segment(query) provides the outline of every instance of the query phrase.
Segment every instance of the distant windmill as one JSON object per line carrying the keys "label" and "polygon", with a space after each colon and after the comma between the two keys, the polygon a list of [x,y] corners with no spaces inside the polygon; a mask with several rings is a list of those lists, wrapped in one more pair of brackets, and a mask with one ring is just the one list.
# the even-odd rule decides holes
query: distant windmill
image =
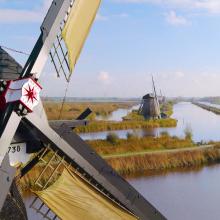
{"label": "distant windmill", "polygon": [[161,117],[160,114],[160,107],[157,95],[154,80],[152,75],[152,79],[153,93],[145,94],[147,95],[143,96],[139,111],[139,114],[143,115],[145,119],[159,119]]}

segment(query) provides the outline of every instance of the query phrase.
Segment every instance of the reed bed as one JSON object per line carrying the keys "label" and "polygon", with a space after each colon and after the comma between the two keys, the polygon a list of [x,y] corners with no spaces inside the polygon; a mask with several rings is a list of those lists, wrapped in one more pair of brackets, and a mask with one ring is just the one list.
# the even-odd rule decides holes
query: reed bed
{"label": "reed bed", "polygon": [[[70,120],[75,118],[81,114],[85,109],[89,107],[93,112],[90,116],[89,118],[90,120],[94,120],[96,116],[107,116],[117,109],[121,108],[125,109],[130,108],[137,103],[131,102],[125,102],[127,103],[121,102],[117,103],[117,102],[113,103],[109,103],[91,102],[93,103],[87,102],[68,102],[64,104],[62,113],[61,118],[61,119],[66,120]],[[56,120],[60,117],[59,116],[62,104],[61,102],[45,102],[43,103],[48,119],[51,120]]]}
{"label": "reed bed", "polygon": [[176,127],[177,123],[178,122],[174,119],[170,118],[166,119],[149,120],[141,121],[142,120],[132,121],[134,120],[128,121],[117,122],[109,121],[92,121],[86,126],[76,128],[75,131],[79,133],[99,132],[104,131],[122,130],[135,129],[143,129],[161,127]]}
{"label": "reed bed", "polygon": [[193,104],[208,111],[210,111],[214,113],[219,115],[220,113],[220,109],[215,107],[209,106],[205,104],[194,102],[193,103]]}
{"label": "reed bed", "polygon": [[170,117],[173,113],[173,107],[174,103],[172,101],[168,101],[160,105],[161,112],[165,113],[166,115]]}
{"label": "reed bed", "polygon": [[155,154],[149,154],[138,156],[125,157],[117,158],[111,158],[107,159],[108,164],[114,168],[119,174],[126,176],[137,174],[143,174],[147,172],[155,171],[160,171],[177,168],[196,167],[212,163],[219,162],[220,160],[220,155],[219,150],[212,148],[213,149],[193,150],[189,151],[169,153],[163,152]]}
{"label": "reed bed", "polygon": [[152,151],[157,150],[178,149],[186,148],[195,146],[191,139],[187,138],[182,139],[177,137],[171,137],[167,135],[163,135],[157,138],[153,137],[145,137],[141,138],[135,137],[130,137],[127,139],[117,139],[112,141],[104,140],[91,140],[86,142],[97,152],[97,153],[102,155],[115,154],[120,154],[132,152]]}

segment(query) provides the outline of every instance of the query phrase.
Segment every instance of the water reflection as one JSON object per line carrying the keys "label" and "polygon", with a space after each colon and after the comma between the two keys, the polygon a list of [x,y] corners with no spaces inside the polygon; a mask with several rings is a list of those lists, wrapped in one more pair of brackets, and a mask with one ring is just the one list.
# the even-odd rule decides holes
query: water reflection
{"label": "water reflection", "polygon": [[101,120],[116,121],[122,121],[123,119],[123,117],[127,116],[127,114],[131,112],[133,110],[138,110],[140,105],[136,105],[131,108],[129,109],[119,109],[111,113],[110,115],[106,116],[101,116],[101,115],[96,117],[96,120]]}

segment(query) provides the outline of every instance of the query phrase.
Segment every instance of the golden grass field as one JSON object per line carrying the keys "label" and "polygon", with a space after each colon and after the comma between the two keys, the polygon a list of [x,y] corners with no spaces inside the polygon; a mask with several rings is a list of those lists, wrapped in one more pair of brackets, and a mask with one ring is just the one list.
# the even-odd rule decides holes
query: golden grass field
{"label": "golden grass field", "polygon": [[123,130],[132,129],[143,129],[159,127],[176,127],[177,123],[176,119],[168,118],[167,119],[147,120],[139,121],[141,120],[137,121],[132,120],[119,122],[107,121],[91,121],[87,126],[77,127],[75,130],[76,132],[81,133],[95,132],[104,131]]}
{"label": "golden grass field", "polygon": [[124,176],[130,176],[138,174],[146,174],[151,171],[160,171],[169,170],[177,168],[196,167],[217,162],[220,162],[220,155],[219,150],[213,148],[213,149],[192,150],[182,152],[166,153],[165,151],[160,153],[154,154],[148,154],[137,156],[126,157],[116,158],[112,158],[106,159],[109,165],[113,167],[118,173]]}
{"label": "golden grass field", "polygon": [[132,152],[153,151],[161,150],[176,149],[186,148],[195,146],[191,139],[185,138],[184,139],[176,137],[171,137],[167,135],[163,135],[161,136],[156,138],[152,137],[142,137],[144,138],[133,137],[126,139],[117,139],[112,143],[106,140],[91,140],[86,142],[97,152],[97,153],[101,155],[116,154],[120,154]]}
{"label": "golden grass field", "polygon": [[[66,102],[63,107],[63,109],[60,120],[61,119],[65,120],[69,120],[77,118],[85,109],[89,107],[92,111],[93,112],[88,119],[92,120],[96,118],[95,117],[100,115],[105,116],[109,115],[111,113],[116,110],[120,108],[126,109],[131,107],[137,103],[131,102],[125,102],[127,103],[121,102],[116,102],[112,103],[108,102],[104,103],[105,102]],[[57,120],[59,119],[60,111],[62,106],[62,102],[48,102],[48,101],[43,103],[45,110],[49,120]]]}

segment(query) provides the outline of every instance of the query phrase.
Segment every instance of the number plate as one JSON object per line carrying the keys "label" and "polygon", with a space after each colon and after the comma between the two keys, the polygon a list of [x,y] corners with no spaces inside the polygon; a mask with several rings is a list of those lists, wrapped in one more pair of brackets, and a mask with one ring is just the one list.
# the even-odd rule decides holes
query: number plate
{"label": "number plate", "polygon": [[28,162],[28,161],[30,157],[30,155],[26,153],[26,143],[14,143],[10,145],[8,149],[9,156],[10,160],[10,164],[13,165],[15,165],[21,162],[24,163]]}

